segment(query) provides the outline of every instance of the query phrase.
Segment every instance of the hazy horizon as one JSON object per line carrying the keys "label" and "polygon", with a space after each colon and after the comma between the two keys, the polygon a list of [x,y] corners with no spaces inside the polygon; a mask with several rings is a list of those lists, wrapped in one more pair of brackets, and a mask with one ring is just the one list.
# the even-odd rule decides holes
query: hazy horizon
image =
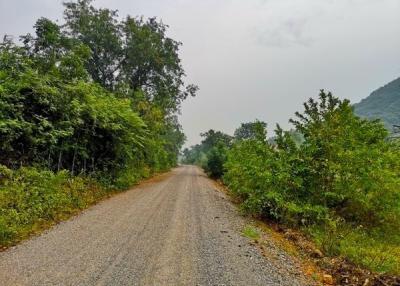
{"label": "hazy horizon", "polygon": [[[270,134],[276,122],[289,129],[288,119],[298,110],[302,110],[302,104],[308,97],[315,97],[322,88],[331,91],[341,98],[348,98],[354,103],[366,97],[374,90],[400,76],[400,58],[398,54],[400,47],[400,16],[400,0],[350,0],[346,1],[320,0],[262,0],[242,1],[236,0],[212,1],[162,1],[158,0],[140,1],[117,0],[111,1],[94,1],[95,6],[118,9],[121,17],[141,15],[148,17],[156,16],[170,26],[168,34],[175,39],[182,42],[181,58],[188,77],[186,82],[198,84],[200,90],[196,98],[189,98],[183,105],[180,121],[188,138],[187,146],[200,142],[199,133],[211,128],[231,134],[240,123],[258,119],[268,122]],[[30,1],[26,0],[12,1],[0,0],[0,35],[10,34],[16,37],[32,31],[33,24],[41,16],[62,22],[63,1],[45,0]]]}

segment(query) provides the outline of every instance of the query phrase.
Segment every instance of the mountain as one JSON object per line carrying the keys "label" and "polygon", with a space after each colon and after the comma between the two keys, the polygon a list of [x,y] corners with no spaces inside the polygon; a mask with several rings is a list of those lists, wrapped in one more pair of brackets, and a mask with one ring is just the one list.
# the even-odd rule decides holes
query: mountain
{"label": "mountain", "polygon": [[400,125],[400,78],[398,78],[374,91],[366,98],[362,100],[358,103],[354,105],[354,110],[356,114],[362,117],[373,119],[381,119],[389,130],[392,130],[393,125]]}

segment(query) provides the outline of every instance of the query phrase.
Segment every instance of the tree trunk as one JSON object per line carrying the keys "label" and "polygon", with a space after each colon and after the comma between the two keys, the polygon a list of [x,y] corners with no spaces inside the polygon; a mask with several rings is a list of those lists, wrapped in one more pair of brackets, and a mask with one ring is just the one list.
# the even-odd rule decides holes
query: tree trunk
{"label": "tree trunk", "polygon": [[62,151],[60,151],[59,154],[58,160],[57,171],[59,172],[61,168],[62,153]]}
{"label": "tree trunk", "polygon": [[75,163],[76,155],[76,149],[75,147],[74,152],[72,163],[72,168],[71,173],[73,177],[74,174]]}

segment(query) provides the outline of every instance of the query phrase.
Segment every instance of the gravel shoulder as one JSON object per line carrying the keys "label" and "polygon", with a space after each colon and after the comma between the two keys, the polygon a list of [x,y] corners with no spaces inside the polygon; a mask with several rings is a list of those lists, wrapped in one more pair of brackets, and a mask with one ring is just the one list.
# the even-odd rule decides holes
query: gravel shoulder
{"label": "gravel shoulder", "polygon": [[143,184],[129,191],[119,194],[92,207],[73,219],[63,222],[43,234],[0,253],[0,285],[274,285],[301,286],[310,284],[301,272],[299,267],[289,255],[275,247],[273,259],[266,259],[249,239],[241,235],[241,231],[249,222],[246,218],[242,217],[223,192],[217,191],[213,182],[207,178],[199,168],[192,166],[183,166],[173,170],[161,180]]}

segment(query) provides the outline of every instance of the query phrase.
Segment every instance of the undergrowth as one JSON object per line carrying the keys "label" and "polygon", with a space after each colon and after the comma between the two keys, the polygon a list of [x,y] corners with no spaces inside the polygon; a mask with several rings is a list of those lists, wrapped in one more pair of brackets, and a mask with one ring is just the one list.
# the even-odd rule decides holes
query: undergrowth
{"label": "undergrowth", "polygon": [[76,213],[80,210],[84,209],[115,191],[112,189],[101,185],[92,178],[81,176],[73,176],[67,171],[61,171],[57,173],[50,171],[41,170],[31,167],[28,168],[24,167],[16,170],[12,170],[0,165],[0,247],[6,247],[26,238],[30,235],[59,221],[67,218]]}

